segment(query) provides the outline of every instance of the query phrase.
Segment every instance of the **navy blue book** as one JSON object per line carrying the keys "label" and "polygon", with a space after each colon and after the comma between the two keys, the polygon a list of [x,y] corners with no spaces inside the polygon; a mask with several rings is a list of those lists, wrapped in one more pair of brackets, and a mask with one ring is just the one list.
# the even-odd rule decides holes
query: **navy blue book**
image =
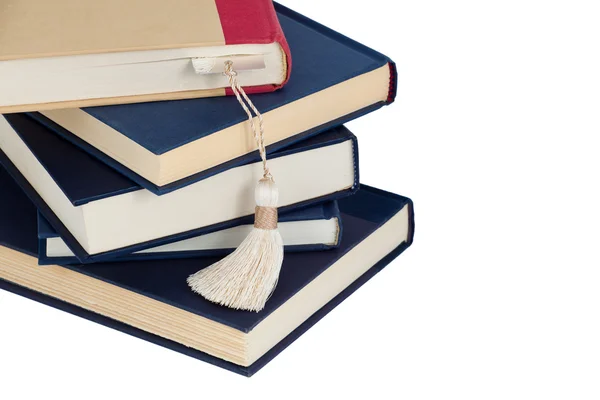
{"label": "navy blue book", "polygon": [[[278,220],[278,227],[283,239],[285,252],[310,251],[320,251],[332,249],[339,245],[342,229],[338,205],[336,201],[332,201],[280,214]],[[253,218],[249,216],[236,221],[239,225],[167,244],[124,255],[108,261],[190,258],[224,255],[236,249],[253,227]],[[65,264],[79,264],[80,262],[61,237],[42,215],[38,211],[38,256],[40,265]]]}
{"label": "navy blue book", "polygon": [[[193,293],[187,286],[186,279],[189,275],[214,262],[216,258],[136,261],[117,263],[41,267],[37,265],[37,226],[36,209],[5,173],[0,172],[0,186],[3,190],[0,203],[0,288],[22,295],[93,321],[244,375],[252,375],[266,364],[353,292],[378,272],[411,244],[413,235],[412,203],[409,199],[364,185],[356,194],[338,202],[345,231],[340,247],[330,251],[286,254],[279,282],[265,309],[258,313],[234,310],[216,305]],[[17,325],[7,329],[20,329]]]}
{"label": "navy blue book", "polygon": [[[247,163],[162,196],[158,196],[141,187],[68,141],[52,133],[44,126],[24,114],[0,115],[0,161],[34,202],[44,217],[81,262],[96,262],[239,225],[240,219],[254,214],[254,185],[262,176],[261,162]],[[358,162],[356,138],[345,127],[338,127],[273,153],[270,160],[270,168],[276,175],[280,193],[279,204],[281,213],[349,195],[358,188]]]}
{"label": "navy blue book", "polygon": [[[143,187],[157,194],[166,193],[240,165],[260,160],[245,115],[234,96],[225,97],[48,111],[33,115],[64,137],[86,150]],[[280,5],[276,5],[278,16],[292,53],[294,62],[289,81],[281,90],[272,93],[251,95],[252,100],[264,116],[266,129],[265,138],[269,153],[374,110],[393,101],[396,93],[396,72],[394,64],[385,56],[303,16]]]}

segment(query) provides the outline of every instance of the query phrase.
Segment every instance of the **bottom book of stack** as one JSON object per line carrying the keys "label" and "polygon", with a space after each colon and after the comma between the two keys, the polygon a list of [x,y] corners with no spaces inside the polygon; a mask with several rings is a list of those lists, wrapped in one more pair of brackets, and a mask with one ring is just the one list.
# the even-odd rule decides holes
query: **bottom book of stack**
{"label": "bottom book of stack", "polygon": [[0,209],[0,288],[20,295],[241,374],[249,376],[255,373],[341,302],[389,263],[412,243],[414,225],[412,202],[407,198],[364,185],[353,195],[339,201],[340,216],[344,231],[339,247],[333,250],[286,254],[278,286],[264,309],[258,313],[232,310],[210,303],[187,288],[186,278],[200,269],[213,263],[217,258],[200,258],[165,260],[144,260],[80,265],[38,266],[38,239],[37,210],[14,182],[3,180],[2,203]]}

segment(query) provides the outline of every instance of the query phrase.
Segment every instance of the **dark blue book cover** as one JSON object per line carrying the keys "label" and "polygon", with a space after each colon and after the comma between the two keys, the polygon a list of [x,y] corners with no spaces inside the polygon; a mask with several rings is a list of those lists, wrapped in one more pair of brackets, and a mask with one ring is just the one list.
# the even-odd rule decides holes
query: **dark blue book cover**
{"label": "dark blue book cover", "polygon": [[[61,137],[53,134],[43,125],[23,114],[14,114],[4,116],[21,140],[28,148],[66,197],[71,207],[81,207],[93,202],[110,201],[117,196],[145,190],[137,184]],[[44,217],[65,242],[78,259],[84,263],[104,261],[142,250],[182,240],[239,225],[252,215],[246,215],[176,233],[90,255],[47,203],[4,152],[0,151],[0,161],[36,205]],[[352,181],[349,187],[280,207],[279,210],[282,214],[316,204],[337,199],[351,194],[358,189],[358,155],[356,137],[344,127],[340,126],[323,133],[282,149],[270,156],[272,160],[333,147],[346,143],[351,143],[352,163],[348,162],[348,172]],[[324,172],[331,163],[321,158]],[[153,199],[166,199],[167,196],[157,197],[149,193]],[[147,219],[147,224],[154,224],[153,220]],[[119,229],[128,228],[121,223]],[[307,179],[314,179],[311,174]],[[192,185],[185,190],[193,189]],[[199,212],[195,209],[188,212]]]}
{"label": "dark blue book cover", "polygon": [[[167,263],[163,261],[129,261],[119,266],[114,263],[58,267],[37,267],[34,259],[18,258],[21,262],[11,263],[11,259],[19,255],[12,250],[31,255],[37,255],[37,232],[36,209],[5,172],[0,171],[0,185],[5,193],[0,199],[0,245],[14,250],[0,249],[5,260],[0,267],[0,287],[7,290],[182,353],[244,375],[254,374],[336,306],[389,263],[412,243],[414,224],[411,201],[403,197],[363,185],[357,194],[339,201],[345,232],[340,248],[325,252],[294,253],[286,255],[279,283],[265,309],[259,313],[232,310],[211,303],[191,292],[185,282],[187,276],[214,262],[214,258],[173,260]],[[250,333],[293,297],[298,295],[330,268],[351,252],[354,256],[365,239],[379,234],[379,240],[389,242],[381,259],[373,264],[364,266],[366,271],[309,316],[271,348],[249,365],[234,364],[185,345],[172,338],[151,333],[138,327],[134,323],[126,324],[110,309],[104,309],[101,316],[94,308],[98,301],[78,303],[77,299],[68,302],[59,295],[49,296],[53,284],[64,288],[60,281],[68,276],[83,276],[98,286],[108,284],[184,311],[190,315],[202,317],[244,333]],[[406,230],[402,233],[391,230],[391,222],[404,212]],[[21,277],[39,276],[44,285],[36,286],[35,279],[28,281]],[[368,246],[375,251],[379,241]],[[48,279],[58,273],[59,279]],[[125,300],[116,298],[117,303]]]}
{"label": "dark blue book cover", "polygon": [[[338,246],[340,242],[343,228],[341,224],[340,212],[336,201],[330,201],[280,214],[278,220],[284,241],[284,252],[323,251],[332,249]],[[227,247],[191,250],[187,247],[173,246],[172,250],[161,249],[160,251],[147,250],[124,255],[108,261],[150,260],[205,257],[213,257],[227,254],[235,249]],[[305,222],[308,221],[326,221],[336,228],[330,242],[310,242],[310,238],[303,234],[302,238],[306,239],[306,243],[300,245],[298,241],[291,244],[286,244],[286,232],[291,232],[294,228],[292,224],[296,222]],[[54,256],[48,254],[48,239],[62,238],[44,217],[38,211],[38,248],[40,265],[67,264],[78,264],[82,262],[74,256]],[[238,220],[239,225],[252,225],[254,219],[250,216]],[[317,237],[323,236],[321,232]]]}
{"label": "dark blue book cover", "polygon": [[[288,138],[272,144],[266,149],[270,153],[372,111],[395,100],[396,80],[394,64],[385,56],[301,15],[278,4],[276,10],[293,54],[294,66],[289,81],[283,89],[272,93],[252,95],[252,100],[267,119],[269,113],[284,106],[294,107],[295,103],[313,94],[389,65],[389,86],[385,100],[364,106],[325,122],[296,133]],[[208,136],[217,134],[228,128],[245,122],[247,117],[233,96],[223,97],[87,108],[83,109],[85,113],[123,135],[150,153],[159,156]],[[31,114],[69,140],[81,147],[145,188],[158,194],[166,193],[236,166],[260,160],[257,152],[240,156],[169,184],[157,185],[103,153],[77,136],[40,114]],[[309,119],[317,110],[306,109],[304,116],[300,108],[290,114],[297,115],[302,119]],[[267,123],[266,129],[281,130],[277,125],[273,126]],[[349,95],[335,100],[343,103]],[[362,93],[354,93],[351,97],[360,97]],[[289,117],[284,119],[287,126]]]}

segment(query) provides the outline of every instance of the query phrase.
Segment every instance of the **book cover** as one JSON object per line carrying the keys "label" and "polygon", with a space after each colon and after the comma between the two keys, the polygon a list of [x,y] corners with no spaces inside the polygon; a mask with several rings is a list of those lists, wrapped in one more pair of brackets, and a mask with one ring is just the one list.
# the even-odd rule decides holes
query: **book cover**
{"label": "book cover", "polygon": [[[164,194],[245,163],[260,160],[245,115],[234,97],[215,98],[48,111],[34,116],[64,137],[81,147],[145,188],[158,194]],[[252,100],[263,115],[266,127],[265,138],[268,154],[284,147],[377,109],[393,101],[396,93],[396,69],[389,58],[334,31],[282,6],[276,5],[278,15],[294,56],[294,68],[284,89],[271,93],[252,96]]]}
{"label": "book cover", "polygon": [[[288,78],[291,68],[291,56],[271,0],[175,0],[168,2],[156,0],[107,0],[99,2],[83,2],[76,0],[14,0],[0,3],[0,108],[1,113],[58,108],[127,103],[231,94],[227,80],[218,70],[200,75],[195,66],[198,59],[204,65],[230,58],[240,65],[239,80],[251,92],[272,91],[282,86]],[[245,68],[249,58],[254,60]],[[21,90],[26,86],[33,90]]]}
{"label": "book cover", "polygon": [[[126,261],[121,268],[111,264],[96,264],[84,266],[57,266],[39,267],[35,265],[37,227],[35,208],[6,174],[0,174],[0,181],[7,194],[0,198],[0,251],[3,261],[0,265],[0,287],[7,290],[196,358],[247,376],[254,374],[336,306],[384,267],[412,243],[414,224],[412,205],[409,199],[363,185],[356,195],[344,199],[339,202],[346,233],[339,248],[328,252],[293,253],[286,257],[279,283],[265,310],[258,313],[232,310],[210,303],[188,290],[184,278],[215,260],[211,259],[174,260],[166,264],[162,261]],[[238,360],[201,345],[202,334],[200,324],[193,328],[187,326],[187,318],[194,320],[198,318],[216,324],[230,333],[240,335],[252,343],[252,336],[268,330],[273,346],[266,348],[260,346],[250,358]],[[281,329],[270,332],[279,312],[292,316],[290,305],[299,299],[308,307],[301,315],[294,315],[294,325],[277,324]],[[147,309],[131,306],[142,300],[171,311],[149,322],[141,315]],[[196,333],[189,340],[161,328],[162,323],[169,324],[170,329],[186,328]],[[120,295],[98,297],[100,288],[114,291]],[[313,302],[315,294],[327,290],[329,295]],[[167,316],[175,314],[183,317],[175,323]],[[332,282],[326,276],[335,272],[340,274]],[[129,315],[119,314],[117,309],[130,309]],[[77,293],[84,289],[87,293],[80,298]]]}
{"label": "book cover", "polygon": [[[7,122],[0,119],[0,161],[18,182],[77,258],[85,262],[97,262],[227,228],[238,224],[239,219],[254,214],[252,177],[261,173],[260,163],[246,164],[163,196],[157,196],[144,189],[62,138],[52,134],[42,125],[22,114],[5,115]],[[279,177],[281,213],[329,200],[333,200],[352,194],[358,188],[358,158],[356,138],[345,127],[339,127],[282,150],[271,156],[271,166]]]}
{"label": "book cover", "polygon": [[[333,249],[339,245],[343,229],[337,201],[331,201],[280,214],[278,219],[279,229],[283,238],[285,252],[323,251]],[[253,223],[253,217],[245,217],[237,220],[238,225],[233,227],[180,241],[124,255],[108,261],[119,261],[208,257],[228,254],[238,246],[251,228]],[[38,256],[40,265],[65,264],[78,264],[82,261],[77,259],[60,236],[42,215],[38,211]]]}

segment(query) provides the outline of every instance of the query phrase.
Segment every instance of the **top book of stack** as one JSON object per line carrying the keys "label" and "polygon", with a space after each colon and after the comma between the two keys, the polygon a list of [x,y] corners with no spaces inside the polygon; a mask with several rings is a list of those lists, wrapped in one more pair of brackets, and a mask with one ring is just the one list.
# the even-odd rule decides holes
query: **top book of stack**
{"label": "top book of stack", "polygon": [[[235,167],[259,160],[255,142],[248,130],[247,117],[234,96],[95,107],[48,110],[31,114],[38,120],[140,185],[156,194],[164,194]],[[396,92],[396,73],[394,63],[385,56],[283,6],[276,4],[275,9],[293,56],[294,66],[288,82],[283,88],[272,93],[253,95],[252,100],[263,116],[265,125],[265,142],[268,154],[393,102]]]}
{"label": "top book of stack", "polygon": [[228,80],[222,73],[223,59],[235,62],[239,81],[248,93],[272,91],[282,86],[289,76],[291,60],[289,50],[272,4],[271,0],[107,0],[97,1],[65,0],[13,0],[0,2],[0,113],[178,99],[220,96],[227,94]]}

